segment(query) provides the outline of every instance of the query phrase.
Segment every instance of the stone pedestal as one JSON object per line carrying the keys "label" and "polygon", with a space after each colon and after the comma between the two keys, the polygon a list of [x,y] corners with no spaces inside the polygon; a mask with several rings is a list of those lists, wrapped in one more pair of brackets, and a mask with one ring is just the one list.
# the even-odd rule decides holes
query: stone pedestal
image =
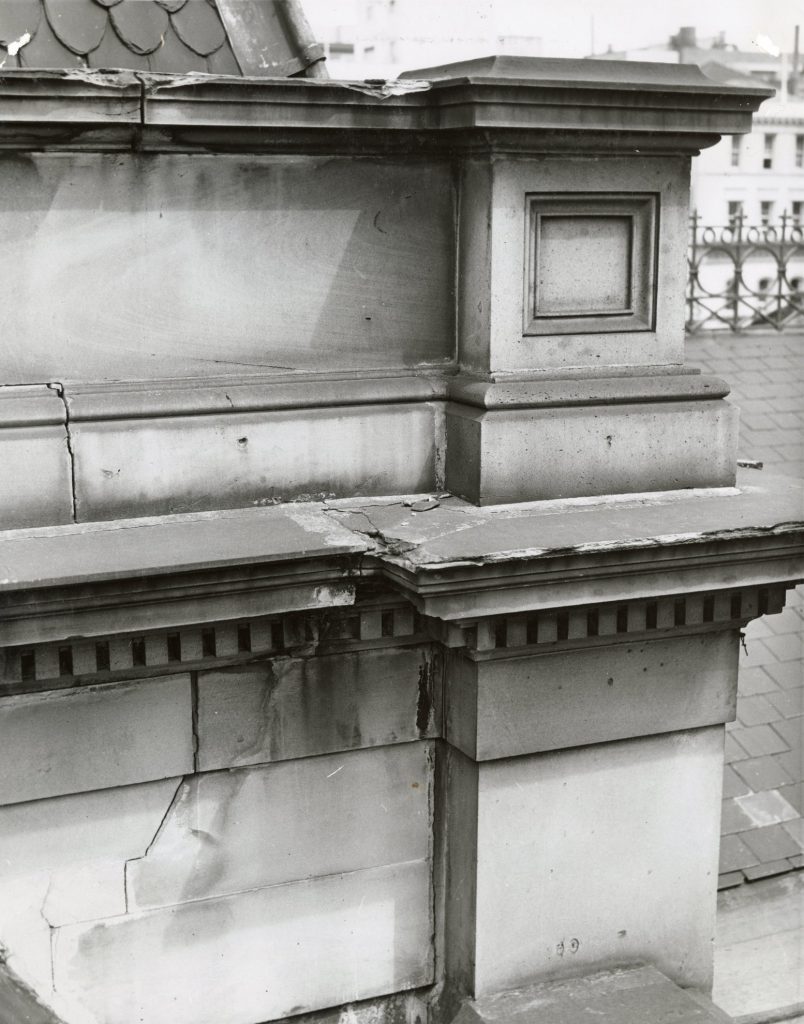
{"label": "stone pedestal", "polygon": [[[785,588],[804,577],[802,490],[796,482],[735,480],[736,414],[724,383],[683,366],[683,309],[689,157],[727,132],[745,132],[767,89],[722,87],[693,67],[495,58],[424,71],[391,89],[311,80],[136,80],[3,72],[0,127],[18,219],[0,278],[31,301],[6,303],[14,355],[0,395],[0,453],[21,479],[0,504],[0,938],[10,968],[69,1024],[254,1024],[303,1016],[320,1024],[444,1024],[523,1015],[530,1021],[639,1018],[717,1021],[709,1005],[723,730],[734,710],[739,629],[752,618],[782,606]],[[131,278],[123,286],[107,252],[128,254]],[[53,244],[78,220],[80,247]],[[53,345],[43,325],[57,318],[66,344]]]}

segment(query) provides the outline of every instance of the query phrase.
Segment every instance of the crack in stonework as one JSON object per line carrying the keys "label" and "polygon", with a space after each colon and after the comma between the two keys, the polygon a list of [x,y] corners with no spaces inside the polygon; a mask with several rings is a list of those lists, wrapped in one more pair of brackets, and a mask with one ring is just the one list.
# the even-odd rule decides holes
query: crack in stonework
{"label": "crack in stonework", "polygon": [[128,869],[131,864],[147,858],[165,827],[167,822],[179,800],[186,780],[184,775],[179,780],[175,791],[172,796],[155,832],[141,856],[129,858],[124,861],[123,871],[125,914],[130,913],[129,886]]}
{"label": "crack in stonework", "polygon": [[78,523],[77,508],[75,453],[73,447],[70,420],[70,411],[62,382],[49,382],[46,386],[57,394],[61,400],[64,408],[65,417],[66,446],[70,467],[70,487],[71,513],[73,523]]}

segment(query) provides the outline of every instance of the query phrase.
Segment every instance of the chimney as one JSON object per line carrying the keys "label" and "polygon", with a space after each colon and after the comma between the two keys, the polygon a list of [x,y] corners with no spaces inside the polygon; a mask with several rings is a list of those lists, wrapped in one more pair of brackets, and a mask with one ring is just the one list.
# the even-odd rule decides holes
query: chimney
{"label": "chimney", "polygon": [[676,38],[678,48],[696,47],[697,43],[696,38],[696,28],[693,26],[682,26]]}

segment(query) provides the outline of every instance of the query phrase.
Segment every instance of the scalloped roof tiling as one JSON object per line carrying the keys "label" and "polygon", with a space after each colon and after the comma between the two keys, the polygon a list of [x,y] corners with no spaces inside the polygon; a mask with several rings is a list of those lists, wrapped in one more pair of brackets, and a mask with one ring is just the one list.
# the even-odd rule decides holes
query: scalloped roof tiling
{"label": "scalloped roof tiling", "polygon": [[286,77],[304,72],[306,67],[324,54],[314,47],[301,50],[274,0],[0,0],[0,69],[75,69],[134,70],[178,74],[193,72],[252,77]]}

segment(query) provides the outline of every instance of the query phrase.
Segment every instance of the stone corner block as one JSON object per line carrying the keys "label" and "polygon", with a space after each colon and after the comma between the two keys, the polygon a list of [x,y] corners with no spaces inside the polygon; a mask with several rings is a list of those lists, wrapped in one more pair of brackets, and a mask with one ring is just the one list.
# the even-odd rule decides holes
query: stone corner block
{"label": "stone corner block", "polygon": [[724,399],[711,401],[663,402],[554,408],[513,408],[486,411],[453,402],[447,408],[447,448],[446,485],[450,491],[478,505],[486,505],[606,494],[631,493],[734,485],[739,411]]}
{"label": "stone corner block", "polygon": [[179,776],[193,771],[192,699],[189,674],[143,680],[66,689],[0,699],[0,805],[121,786]]}

